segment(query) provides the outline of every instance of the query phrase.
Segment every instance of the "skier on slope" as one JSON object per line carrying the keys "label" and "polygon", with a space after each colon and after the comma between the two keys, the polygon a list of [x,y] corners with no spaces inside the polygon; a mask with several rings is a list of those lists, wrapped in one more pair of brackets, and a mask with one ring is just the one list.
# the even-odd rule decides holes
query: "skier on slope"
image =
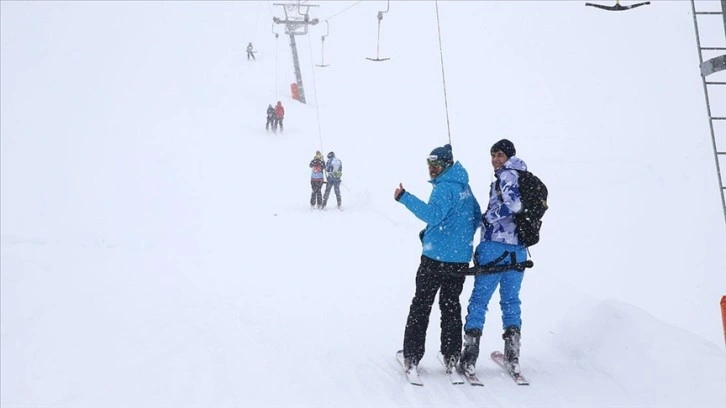
{"label": "skier on slope", "polygon": [[340,190],[340,186],[342,175],[342,161],[336,157],[334,152],[330,151],[327,156],[328,158],[325,168],[327,179],[327,184],[323,199],[322,209],[325,210],[331,190],[334,189],[336,197],[338,210],[342,209],[342,202]]}
{"label": "skier on slope", "polygon": [[275,110],[271,104],[269,104],[266,113],[266,119],[267,119],[265,127],[266,127],[266,130],[269,130],[271,126],[275,129]]}
{"label": "skier on slope", "polygon": [[251,42],[247,44],[246,50],[247,54],[247,58],[249,61],[251,57],[252,60],[256,60],[256,59],[254,55],[255,51],[253,50],[253,46]]}
{"label": "skier on slope", "polygon": [[[490,186],[488,208],[481,218],[482,223],[481,240],[476,249],[474,261],[475,265],[484,265],[498,259],[502,261],[515,255],[517,263],[527,260],[527,249],[519,244],[514,215],[523,208],[519,187],[517,170],[527,170],[526,163],[515,156],[516,150],[512,142],[503,138],[490,148],[491,161],[497,179]],[[523,271],[509,270],[504,272],[476,274],[474,286],[469,302],[464,327],[464,345],[459,364],[460,371],[473,374],[479,353],[480,338],[482,334],[488,304],[498,285],[502,317],[505,363],[512,372],[519,373],[520,334],[522,325],[519,293],[524,275]]]}
{"label": "skier on slope", "polygon": [[312,209],[316,208],[321,209],[323,208],[322,186],[324,182],[324,170],[325,164],[322,153],[317,150],[314,157],[311,161],[309,165],[311,169],[311,185],[312,191],[310,201],[311,210]]}
{"label": "skier on slope", "polygon": [[418,218],[427,223],[426,228],[419,234],[422,244],[421,260],[415,278],[416,286],[405,328],[402,353],[405,371],[417,373],[417,366],[424,354],[427,328],[432,305],[438,291],[441,314],[441,339],[440,350],[448,371],[452,372],[459,359],[462,342],[462,329],[460,297],[465,280],[465,276],[456,274],[469,266],[473,250],[473,238],[480,222],[481,209],[471,190],[467,171],[458,161],[454,163],[451,145],[434,148],[427,160],[430,179],[433,189],[427,203],[406,191],[400,183],[393,196]]}
{"label": "skier on slope", "polygon": [[281,101],[278,101],[274,109],[275,109],[275,119],[274,128],[278,128],[279,126],[280,131],[284,131],[283,122],[284,117],[285,113],[285,110],[281,103]]}

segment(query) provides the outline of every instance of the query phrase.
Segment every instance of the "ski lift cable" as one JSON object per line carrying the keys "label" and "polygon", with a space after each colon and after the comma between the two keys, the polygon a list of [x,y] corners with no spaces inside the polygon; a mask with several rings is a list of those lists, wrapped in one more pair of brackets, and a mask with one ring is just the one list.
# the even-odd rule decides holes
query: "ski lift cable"
{"label": "ski lift cable", "polygon": [[276,99],[279,87],[279,50],[278,52],[279,46],[279,34],[275,30],[275,24],[273,21],[272,26],[272,32],[275,36],[276,39],[275,44],[275,83],[273,93],[273,99]]}
{"label": "ski lift cable", "polygon": [[443,55],[442,46],[442,41],[440,25],[440,21],[438,4],[438,0],[435,1],[436,6],[437,28],[438,34],[439,48],[441,69],[443,85],[444,104],[445,108],[446,120],[449,144],[451,144],[451,136],[449,115],[447,94]]}
{"label": "ski lift cable", "polygon": [[361,3],[363,1],[361,0],[360,1],[356,1],[355,3],[340,11],[325,19],[326,20],[330,20],[335,17],[345,12],[351,8]]}
{"label": "ski lift cable", "polygon": [[315,100],[315,108],[317,121],[320,146],[321,151],[323,151],[323,140],[321,126],[320,113],[319,106],[320,106],[317,94],[317,91],[315,75],[315,69],[313,60],[312,43],[311,36],[306,36],[308,39],[308,45],[310,57],[310,61],[311,69],[313,84],[313,93]]}
{"label": "ski lift cable", "polygon": [[257,31],[259,27],[260,20],[262,19],[262,11],[264,7],[264,3],[260,3],[260,6],[257,11],[256,16],[254,29],[253,33],[253,37],[257,36]]}
{"label": "ski lift cable", "polygon": [[[259,7],[255,13],[255,18],[254,29],[252,30],[250,35],[249,29],[244,30],[244,32],[247,37],[245,41],[250,43],[255,42],[258,37],[258,30],[260,21],[262,18],[263,7]],[[260,6],[264,6],[264,4],[260,2]]]}

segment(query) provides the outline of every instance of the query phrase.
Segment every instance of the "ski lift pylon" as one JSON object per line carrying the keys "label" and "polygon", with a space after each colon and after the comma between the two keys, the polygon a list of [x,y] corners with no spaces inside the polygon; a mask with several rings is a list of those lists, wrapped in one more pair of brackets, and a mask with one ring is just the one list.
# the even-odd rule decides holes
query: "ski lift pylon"
{"label": "ski lift pylon", "polygon": [[378,35],[377,39],[376,58],[366,58],[369,60],[378,62],[383,61],[389,60],[391,58],[380,58],[379,52],[380,46],[380,36],[381,22],[383,18],[383,14],[386,13],[390,10],[390,0],[387,0],[387,7],[385,11],[379,11],[377,15],[378,23]]}
{"label": "ski lift pylon", "polygon": [[326,26],[326,34],[322,36],[321,37],[321,43],[322,41],[321,50],[321,64],[319,65],[316,64],[316,66],[321,67],[326,67],[330,65],[328,64],[324,64],[324,49],[325,39],[329,34],[329,24],[328,20],[325,20]]}
{"label": "ski lift pylon", "polygon": [[620,5],[620,0],[616,0],[615,6],[608,6],[599,4],[591,3],[585,3],[585,6],[589,6],[598,8],[610,11],[624,11],[632,9],[638,7],[650,4],[650,1],[643,2],[625,6]]}

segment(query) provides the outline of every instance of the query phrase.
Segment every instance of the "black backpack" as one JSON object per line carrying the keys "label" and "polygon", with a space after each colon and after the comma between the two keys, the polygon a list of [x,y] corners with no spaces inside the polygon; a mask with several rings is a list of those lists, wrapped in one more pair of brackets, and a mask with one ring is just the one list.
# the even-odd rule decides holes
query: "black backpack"
{"label": "black backpack", "polygon": [[[516,229],[520,244],[528,247],[536,244],[539,240],[539,233],[542,223],[541,219],[548,208],[547,203],[548,191],[546,186],[537,176],[530,172],[521,170],[511,169],[516,171],[519,176],[519,188],[523,209],[518,213],[514,214]],[[497,178],[496,187],[498,196],[503,203],[501,189]]]}

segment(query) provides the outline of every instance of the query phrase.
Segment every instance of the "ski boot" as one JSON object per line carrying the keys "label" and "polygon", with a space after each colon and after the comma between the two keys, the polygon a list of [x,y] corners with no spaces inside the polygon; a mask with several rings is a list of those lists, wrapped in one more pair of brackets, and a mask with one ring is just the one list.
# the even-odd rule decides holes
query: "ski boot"
{"label": "ski boot", "polygon": [[513,373],[520,373],[519,362],[521,333],[519,328],[515,326],[508,326],[505,330],[502,336],[504,342],[504,357],[505,363]]}
{"label": "ski boot", "polygon": [[405,373],[409,373],[413,371],[414,373],[418,373],[418,363],[419,362],[414,359],[409,357],[405,357],[403,362]]}
{"label": "ski boot", "polygon": [[475,365],[478,358],[481,333],[481,331],[475,329],[473,330],[469,330],[465,332],[464,341],[464,345],[458,365],[458,371],[461,373],[473,374],[475,369]]}
{"label": "ski boot", "polygon": [[457,365],[458,367],[459,357],[458,355],[454,355],[450,356],[443,356],[443,358],[445,366],[445,370],[447,374],[450,374],[458,370]]}

